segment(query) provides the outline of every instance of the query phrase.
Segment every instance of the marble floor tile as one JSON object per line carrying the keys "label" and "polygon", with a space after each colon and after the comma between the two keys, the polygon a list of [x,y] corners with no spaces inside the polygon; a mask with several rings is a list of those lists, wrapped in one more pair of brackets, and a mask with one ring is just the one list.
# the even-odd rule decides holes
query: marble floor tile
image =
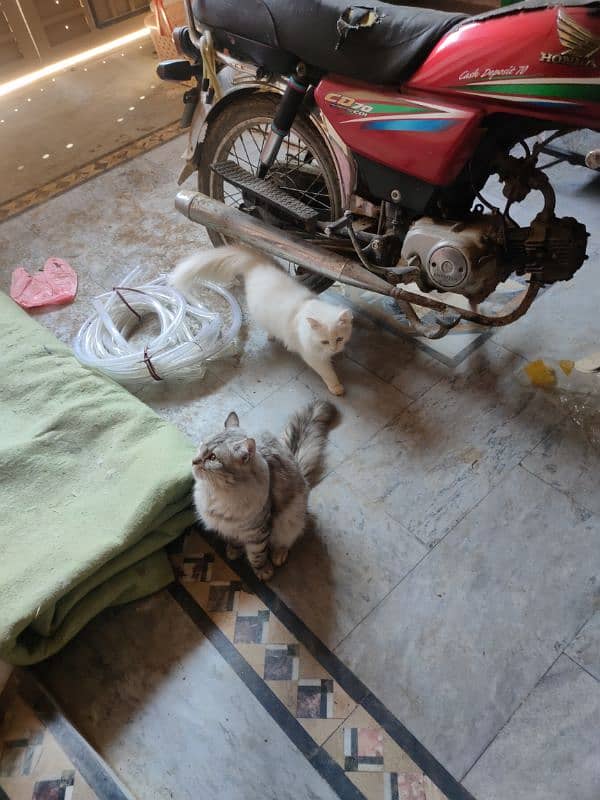
{"label": "marble floor tile", "polygon": [[600,783],[600,684],[565,656],[561,656],[537,685],[466,778],[466,787],[480,800],[586,800],[598,800]]}
{"label": "marble floor tile", "polygon": [[293,547],[287,565],[277,572],[271,585],[282,599],[302,618],[304,623],[331,649],[354,628],[424,555],[428,550],[374,503],[369,503],[356,496],[349,485],[333,471],[311,494],[310,506],[314,519],[314,527]]}
{"label": "marble floor tile", "polygon": [[560,417],[559,411],[542,396],[520,382],[518,375],[523,363],[520,358],[490,342],[486,342],[481,348],[456,369],[452,377],[443,379],[404,412],[395,423],[387,426],[349,457],[337,470],[355,489],[370,499],[379,501],[387,513],[429,545],[436,544],[512,468],[539,442]]}
{"label": "marble floor tile", "polygon": [[[313,634],[291,610],[280,603],[279,594],[263,597],[262,587],[251,580],[247,583],[236,580],[230,568],[197,531],[190,531],[171,555],[176,572],[183,584],[174,589],[176,601],[187,609],[191,597],[208,615],[316,744],[324,746],[320,759],[328,753],[344,772],[347,779],[364,793],[366,800],[383,800],[398,795],[398,800],[443,800],[447,796],[428,779],[408,754],[414,752],[386,710],[371,702],[373,698],[349,673],[314,642]],[[187,568],[193,555],[197,568],[191,574]],[[366,774],[378,773],[380,780],[370,780]],[[362,705],[365,701],[371,705],[374,716]],[[339,797],[347,797],[348,784]],[[414,751],[419,764],[422,755]],[[458,787],[450,788],[449,797]]]}
{"label": "marble floor tile", "polygon": [[[319,528],[300,542],[272,585],[307,624],[339,654],[457,776],[466,770],[514,711],[562,647],[591,674],[599,676],[597,615],[579,630],[598,606],[598,518],[597,465],[597,456],[559,426],[561,415],[516,379],[525,358],[578,357],[598,348],[600,324],[597,312],[599,247],[595,222],[599,184],[586,173],[558,168],[561,185],[558,213],[583,217],[592,231],[590,258],[573,282],[550,287],[524,319],[501,331],[452,371],[410,344],[358,321],[340,370],[348,395],[335,400],[343,414],[329,446],[328,477],[312,495]],[[334,796],[222,660],[165,594],[144,603],[107,613],[43,669],[70,716],[141,797],[187,800],[198,796],[270,800],[327,800]],[[7,290],[14,266],[39,267],[50,254],[65,257],[79,271],[80,289],[76,303],[54,311],[36,312],[36,318],[68,343],[91,310],[89,298],[112,287],[137,264],[152,276],[169,269],[182,257],[207,244],[206,232],[172,209],[184,140],[178,138],[0,226],[0,288]],[[195,440],[235,408],[249,428],[279,431],[292,411],[315,397],[330,397],[318,377],[254,326],[243,325],[240,356],[211,364],[207,376],[195,385],[149,386],[139,396]],[[563,798],[583,800],[596,766],[588,748],[582,769],[571,755],[573,738],[589,741],[588,725],[597,724],[592,699],[588,718],[577,710],[581,692],[595,698],[590,676],[577,675],[572,687],[547,694],[550,712],[525,731],[540,748],[527,750],[517,734],[493,763],[494,743],[471,775],[478,800],[516,800],[533,770],[561,768],[556,784]],[[261,619],[248,597],[233,593],[244,606],[237,642],[252,664],[283,692],[288,672],[297,669],[294,652],[258,654]],[[272,617],[264,647],[294,644],[288,631]],[[301,680],[327,679],[300,647],[297,666]],[[302,724],[321,743],[336,720],[306,718]],[[236,618],[224,608],[212,616],[233,643],[236,636]],[[354,781],[371,794],[381,789],[382,773],[363,773]],[[564,732],[565,753],[543,739],[547,728]],[[205,568],[192,557],[186,567],[190,581]],[[226,605],[230,593],[216,586],[212,601]],[[419,563],[420,558],[452,529],[449,537]],[[265,781],[265,764],[277,764]],[[224,585],[237,576],[218,575]],[[516,765],[514,783],[506,763]],[[289,700],[297,711],[297,692]]]}
{"label": "marble floor tile", "polygon": [[331,432],[330,439],[336,449],[345,456],[360,447],[385,425],[396,418],[411,401],[397,389],[385,383],[348,358],[341,358],[338,364],[339,374],[346,387],[346,394],[340,398],[330,395],[319,377],[311,370],[307,368],[293,380],[287,383],[267,398],[250,413],[246,424],[254,429],[262,427],[274,431],[282,430],[289,416],[301,406],[318,398],[329,400],[335,404],[340,413],[339,422]]}
{"label": "marble floor tile", "polygon": [[137,797],[158,800],[195,800],[199,797],[250,800],[334,800],[335,794],[274,722],[213,646],[204,638],[166,592],[144,601],[107,612],[88,626],[64,651],[41,668],[45,682],[59,698],[67,714],[90,740]]}
{"label": "marble floor tile", "polygon": [[342,766],[354,784],[371,800],[386,800],[397,796],[400,800],[445,800],[446,797],[389,735],[360,705],[337,729],[328,739],[324,746],[328,753]]}
{"label": "marble floor tile", "polygon": [[240,336],[240,345],[238,354],[225,359],[220,359],[211,364],[210,371],[221,381],[230,387],[250,404],[256,406],[278,390],[287,384],[305,369],[304,363],[298,355],[289,352],[280,343],[268,341],[267,333],[245,318]]}
{"label": "marble floor tile", "polygon": [[416,399],[420,397],[443,377],[449,374],[449,369],[438,360],[429,355],[413,343],[400,336],[387,332],[373,322],[363,317],[357,317],[354,322],[352,337],[345,351],[348,357],[375,374],[386,383],[390,383],[412,399]]}
{"label": "marble floor tile", "polygon": [[589,429],[583,430],[577,426],[568,417],[559,425],[524,459],[523,464],[527,469],[548,483],[569,495],[578,503],[595,512],[600,514],[600,423],[600,399],[590,400],[599,409],[595,412],[596,422],[590,421],[595,427],[595,432]]}
{"label": "marble floor tile", "polygon": [[136,390],[135,394],[161,416],[176,426],[197,445],[204,438],[221,430],[227,417],[231,411],[236,411],[242,420],[252,407],[228,385],[224,385],[208,370],[203,378],[192,382],[170,383],[166,386],[161,383],[150,384]]}
{"label": "marble floor tile", "polygon": [[600,682],[600,611],[598,609],[570,644],[566,650],[567,654],[582,667]]}
{"label": "marble floor tile", "polygon": [[105,767],[87,745],[82,745],[71,737],[67,751],[53,733],[52,721],[37,712],[34,705],[22,693],[20,683],[22,675],[15,673],[0,696],[0,797],[6,800],[101,800],[81,773],[100,779],[93,786],[104,783],[103,789],[114,792],[114,796],[124,799],[131,796],[117,784],[112,785],[108,774],[104,773]]}
{"label": "marble floor tile", "polygon": [[569,502],[565,496],[518,467],[498,486],[342,643],[335,651],[355,672],[457,778],[466,772],[529,692],[596,607],[599,600],[597,577],[600,566],[598,542],[599,518]]}

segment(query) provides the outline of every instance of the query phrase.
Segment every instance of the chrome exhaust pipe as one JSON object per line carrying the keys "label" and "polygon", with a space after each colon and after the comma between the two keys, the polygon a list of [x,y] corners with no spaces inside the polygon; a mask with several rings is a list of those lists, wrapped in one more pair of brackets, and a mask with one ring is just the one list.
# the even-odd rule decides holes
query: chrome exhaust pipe
{"label": "chrome exhaust pipe", "polygon": [[339,281],[356,287],[386,295],[391,297],[394,286],[366,269],[357,262],[331,251],[306,243],[300,238],[284,232],[234,208],[230,207],[199,192],[183,190],[176,195],[175,208],[189,219],[195,222],[271,256],[285,259],[333,281]]}

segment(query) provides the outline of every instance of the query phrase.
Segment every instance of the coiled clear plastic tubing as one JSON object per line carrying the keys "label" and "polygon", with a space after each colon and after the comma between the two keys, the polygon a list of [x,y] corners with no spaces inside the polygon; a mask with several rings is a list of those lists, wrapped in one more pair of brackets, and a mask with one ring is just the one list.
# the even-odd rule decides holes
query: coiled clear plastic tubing
{"label": "coiled clear plastic tubing", "polygon": [[[215,292],[227,301],[231,312],[231,319],[225,328],[221,313],[207,309],[195,296],[187,299],[173,287],[167,284],[164,276],[138,286],[132,285],[140,271],[138,267],[121,282],[122,288],[100,295],[92,301],[96,312],[80,328],[73,343],[74,354],[82,364],[105,373],[119,383],[131,386],[147,384],[152,381],[201,378],[206,370],[206,362],[223,353],[237,336],[242,323],[242,313],[238,302],[229,291],[212,282],[198,282],[196,286]],[[148,315],[155,315],[160,325],[160,333],[135,342],[127,340],[127,335]]]}

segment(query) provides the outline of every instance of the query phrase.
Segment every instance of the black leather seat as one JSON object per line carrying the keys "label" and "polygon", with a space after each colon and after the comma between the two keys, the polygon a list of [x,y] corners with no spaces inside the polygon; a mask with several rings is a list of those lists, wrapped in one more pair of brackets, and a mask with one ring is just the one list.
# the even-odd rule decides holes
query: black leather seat
{"label": "black leather seat", "polygon": [[383,3],[349,5],[348,0],[191,0],[195,18],[202,25],[248,39],[261,44],[284,51],[321,70],[379,84],[396,84],[411,75],[424,60],[444,34],[466,18],[466,15]]}

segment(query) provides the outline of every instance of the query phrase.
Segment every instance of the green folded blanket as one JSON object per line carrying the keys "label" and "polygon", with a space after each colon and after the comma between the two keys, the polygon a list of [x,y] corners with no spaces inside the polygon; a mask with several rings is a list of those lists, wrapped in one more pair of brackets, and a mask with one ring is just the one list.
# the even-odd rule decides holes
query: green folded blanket
{"label": "green folded blanket", "polygon": [[58,651],[91,619],[106,607],[140,598],[165,586],[173,577],[164,547],[194,519],[190,507],[192,445],[177,431],[119,385],[81,366],[68,349],[0,292],[0,657],[18,666],[37,662]]}

